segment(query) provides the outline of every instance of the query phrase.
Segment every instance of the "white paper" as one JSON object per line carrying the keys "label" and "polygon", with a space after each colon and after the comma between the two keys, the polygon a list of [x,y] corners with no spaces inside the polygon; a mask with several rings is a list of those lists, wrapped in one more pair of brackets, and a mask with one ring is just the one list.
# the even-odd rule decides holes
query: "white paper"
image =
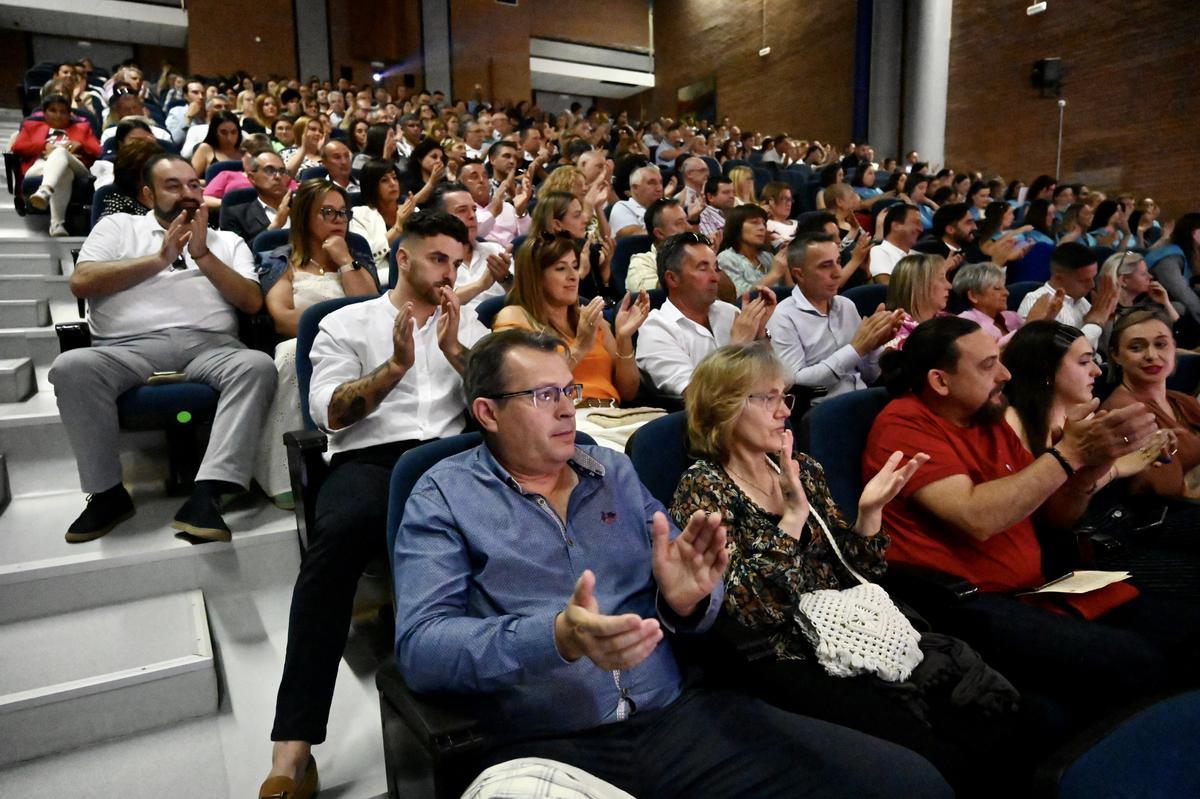
{"label": "white paper", "polygon": [[1031,591],[1022,592],[1020,595],[1046,593],[1084,594],[1130,578],[1130,573],[1126,571],[1076,571]]}

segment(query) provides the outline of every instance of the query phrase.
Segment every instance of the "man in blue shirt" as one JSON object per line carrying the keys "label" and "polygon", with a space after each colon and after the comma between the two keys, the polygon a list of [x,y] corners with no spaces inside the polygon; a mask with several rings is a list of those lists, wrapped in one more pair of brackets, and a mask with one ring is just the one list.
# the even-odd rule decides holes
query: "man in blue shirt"
{"label": "man in blue shirt", "polygon": [[931,766],[913,753],[850,730],[787,713],[739,694],[686,689],[664,632],[702,631],[711,625],[723,601],[722,577],[728,558],[719,515],[695,514],[682,532],[673,526],[623,455],[600,447],[575,447],[575,401],[581,396],[557,338],[515,330],[494,334],[473,347],[463,379],[471,409],[483,430],[486,444],[435,465],[419,480],[406,506],[393,553],[397,609],[397,662],[414,690],[488,694],[495,700],[482,712],[509,737],[486,754],[485,764],[526,756],[546,757],[575,765],[638,796],[938,796],[950,792]]}

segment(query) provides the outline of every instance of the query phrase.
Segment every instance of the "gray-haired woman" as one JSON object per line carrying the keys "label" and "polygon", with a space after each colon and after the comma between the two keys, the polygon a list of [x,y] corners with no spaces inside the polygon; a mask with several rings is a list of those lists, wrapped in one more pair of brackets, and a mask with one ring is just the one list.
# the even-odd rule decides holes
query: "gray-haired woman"
{"label": "gray-haired woman", "polygon": [[[1003,347],[1024,322],[1017,313],[1008,309],[1007,300],[1009,294],[1005,281],[1005,271],[994,263],[982,262],[963,266],[957,272],[953,281],[953,290],[968,302],[971,308],[958,316],[974,321]],[[1040,299],[1030,311],[1029,320],[1054,319],[1061,308],[1063,300],[1061,292]]]}

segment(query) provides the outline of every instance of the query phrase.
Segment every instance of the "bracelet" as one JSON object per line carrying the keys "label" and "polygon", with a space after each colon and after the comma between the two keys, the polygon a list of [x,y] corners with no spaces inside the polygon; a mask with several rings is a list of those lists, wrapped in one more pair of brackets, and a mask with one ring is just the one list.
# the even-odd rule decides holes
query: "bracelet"
{"label": "bracelet", "polygon": [[617,351],[616,354],[619,359],[626,360],[632,360],[635,356],[635,352],[631,352],[629,355],[624,355]]}
{"label": "bracelet", "polygon": [[1068,479],[1072,478],[1075,475],[1076,471],[1069,463],[1057,448],[1058,447],[1052,447],[1045,451],[1055,458],[1062,467],[1065,472]]}

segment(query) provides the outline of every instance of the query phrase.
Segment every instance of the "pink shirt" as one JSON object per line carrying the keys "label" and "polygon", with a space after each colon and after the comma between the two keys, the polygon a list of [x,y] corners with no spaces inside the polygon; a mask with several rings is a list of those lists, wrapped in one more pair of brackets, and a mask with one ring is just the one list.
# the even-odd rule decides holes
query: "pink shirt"
{"label": "pink shirt", "polygon": [[1005,310],[1000,313],[1008,333],[1003,332],[993,319],[973,308],[959,314],[960,317],[976,322],[987,333],[997,340],[1001,347],[1007,344],[1012,335],[1023,325],[1024,321],[1016,312]]}
{"label": "pink shirt", "polygon": [[516,236],[526,234],[530,226],[530,218],[528,214],[523,217],[518,217],[512,203],[504,202],[500,216],[493,216],[487,206],[476,206],[477,229],[477,235],[486,241],[496,242],[504,246],[510,246]]}

